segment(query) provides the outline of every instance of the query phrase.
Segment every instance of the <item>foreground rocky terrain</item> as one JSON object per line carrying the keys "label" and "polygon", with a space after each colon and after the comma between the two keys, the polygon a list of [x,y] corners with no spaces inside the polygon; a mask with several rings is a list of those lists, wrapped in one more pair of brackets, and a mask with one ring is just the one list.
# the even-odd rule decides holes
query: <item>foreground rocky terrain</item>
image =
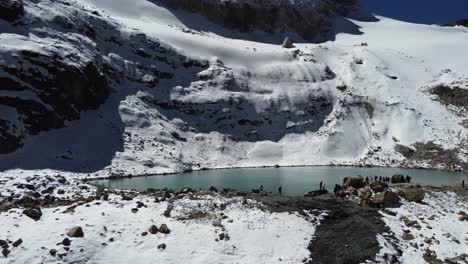
{"label": "foreground rocky terrain", "polygon": [[[60,176],[52,175],[44,177],[28,177],[1,190],[0,203],[0,240],[3,256],[0,263],[79,263],[83,262],[102,263],[150,263],[156,259],[165,263],[189,262],[194,263],[440,263],[467,263],[468,234],[465,227],[468,223],[468,190],[458,187],[421,187],[407,183],[390,185],[390,190],[383,181],[371,181],[368,185],[363,178],[351,177],[345,180],[337,197],[323,190],[308,193],[301,197],[291,197],[263,192],[246,193],[234,190],[218,190],[212,186],[205,190],[194,190],[187,188],[176,190],[163,189],[138,192],[109,190],[95,187],[74,179],[67,180]],[[363,203],[371,199],[374,203]]]}

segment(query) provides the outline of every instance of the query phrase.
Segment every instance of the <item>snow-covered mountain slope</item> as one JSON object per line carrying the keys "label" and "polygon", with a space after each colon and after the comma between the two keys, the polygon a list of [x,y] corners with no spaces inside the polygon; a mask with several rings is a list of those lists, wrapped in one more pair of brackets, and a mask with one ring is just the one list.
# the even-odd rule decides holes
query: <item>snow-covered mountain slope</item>
{"label": "snow-covered mountain slope", "polygon": [[[16,144],[9,148],[1,144],[4,154],[0,155],[0,169],[54,169],[72,172],[123,174],[162,173],[204,168],[252,166],[338,164],[435,167],[442,168],[465,166],[468,161],[468,78],[467,59],[468,29],[411,24],[380,17],[378,21],[366,22],[333,16],[334,40],[318,44],[308,44],[294,32],[271,33],[258,31],[245,32],[224,28],[199,14],[166,7],[156,1],[134,0],[130,6],[126,0],[24,1],[24,14],[13,22],[0,20],[0,61],[2,82],[15,84],[9,89],[3,84],[0,90],[0,136]],[[93,81],[91,85],[69,85],[45,78],[53,76],[43,63],[71,73],[79,72],[68,79]],[[60,122],[34,130],[37,110],[31,106],[19,107],[28,102],[42,110],[56,113]],[[101,97],[68,95],[65,91],[95,91],[91,87],[104,90]],[[291,49],[283,49],[280,44],[284,35],[289,35],[301,42]],[[105,78],[108,87],[93,84],[100,78]],[[95,69],[90,76],[85,70],[88,64]]]}

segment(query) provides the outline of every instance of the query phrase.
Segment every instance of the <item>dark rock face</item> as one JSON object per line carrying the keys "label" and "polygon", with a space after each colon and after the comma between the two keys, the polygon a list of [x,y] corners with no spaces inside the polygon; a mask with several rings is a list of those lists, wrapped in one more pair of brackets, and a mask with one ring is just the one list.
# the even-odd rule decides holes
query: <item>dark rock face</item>
{"label": "dark rock face", "polygon": [[10,153],[22,145],[22,141],[26,134],[37,134],[43,131],[64,127],[65,121],[79,119],[81,111],[95,109],[105,101],[110,93],[110,88],[105,77],[93,62],[89,62],[85,65],[70,65],[64,62],[60,54],[44,55],[32,51],[24,50],[19,53],[23,62],[33,65],[30,69],[22,69],[16,66],[0,65],[0,71],[6,72],[8,77],[0,77],[0,90],[15,93],[25,93],[35,95],[28,98],[19,97],[0,96],[0,105],[16,110],[19,121],[25,125],[23,129],[17,128],[11,120],[0,118],[0,136],[7,139],[0,141],[0,153]]}
{"label": "dark rock face", "polygon": [[[434,94],[438,96],[440,101],[445,104],[452,105],[458,107],[464,108],[468,110],[468,89],[463,89],[459,87],[451,87],[440,85],[435,87],[430,91]],[[467,22],[468,24],[468,19]]]}
{"label": "dark rock face", "polygon": [[455,23],[449,24],[444,25],[446,26],[461,26],[468,27],[468,19],[461,19],[459,21],[458,19]]}
{"label": "dark rock face", "polygon": [[2,19],[11,22],[15,21],[21,18],[24,14],[24,5],[22,0],[0,0],[0,19]]}
{"label": "dark rock face", "polygon": [[323,40],[326,35],[331,32],[334,26],[331,18],[336,15],[346,16],[355,11],[358,5],[358,1],[354,0],[332,1],[317,1],[313,3],[300,3],[292,4],[285,2],[272,3],[272,1],[261,0],[250,3],[240,3],[235,1],[181,0],[162,0],[161,2],[170,7],[176,9],[182,9],[190,12],[199,13],[205,16],[211,21],[230,29],[234,29],[244,32],[251,32],[257,30],[272,33],[279,31],[293,31],[306,40],[312,41]]}
{"label": "dark rock face", "polygon": [[457,25],[464,26],[464,27],[468,27],[468,19],[460,19],[462,20],[458,20],[454,23]]}

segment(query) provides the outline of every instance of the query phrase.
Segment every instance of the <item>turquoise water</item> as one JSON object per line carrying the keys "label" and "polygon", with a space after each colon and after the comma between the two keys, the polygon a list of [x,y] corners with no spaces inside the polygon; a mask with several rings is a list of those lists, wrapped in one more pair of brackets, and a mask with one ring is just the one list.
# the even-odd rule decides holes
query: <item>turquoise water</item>
{"label": "turquoise water", "polygon": [[318,189],[321,181],[323,182],[328,190],[333,190],[335,183],[342,183],[344,177],[356,175],[369,176],[391,176],[395,174],[400,174],[412,176],[412,182],[427,185],[432,185],[436,186],[461,184],[463,179],[468,185],[468,173],[457,173],[440,171],[392,168],[369,168],[326,166],[318,166],[316,167],[292,167],[270,168],[254,168],[211,170],[198,171],[178,174],[140,177],[106,180],[100,180],[92,183],[98,186],[116,189],[125,189],[144,190],[148,188],[162,188],[167,187],[172,189],[176,189],[184,187],[199,188],[206,188],[211,185],[215,186],[220,189],[227,188],[249,191],[263,185],[266,191],[277,192],[279,186],[282,186],[283,194],[294,195],[302,194],[308,191]]}

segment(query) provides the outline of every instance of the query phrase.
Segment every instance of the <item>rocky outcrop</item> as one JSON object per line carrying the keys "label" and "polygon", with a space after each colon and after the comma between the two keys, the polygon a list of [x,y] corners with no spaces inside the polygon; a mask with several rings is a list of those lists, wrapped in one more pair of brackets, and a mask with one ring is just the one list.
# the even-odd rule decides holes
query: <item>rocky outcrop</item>
{"label": "rocky outcrop", "polygon": [[457,26],[461,26],[468,27],[468,19],[460,19],[456,21],[454,22],[456,23],[447,24],[444,26],[452,26],[450,27]]}
{"label": "rocky outcrop", "polygon": [[439,100],[443,103],[448,105],[452,105],[458,107],[468,110],[468,89],[455,86],[453,87],[448,86],[444,85],[439,85],[431,89],[431,93],[437,95]]}
{"label": "rocky outcrop", "polygon": [[395,193],[391,191],[387,191],[376,194],[370,200],[370,205],[374,207],[381,208],[393,207],[397,205],[400,201],[400,197]]}
{"label": "rocky outcrop", "polygon": [[347,16],[359,9],[359,2],[356,0],[334,1],[311,0],[305,1],[269,1],[265,0],[249,1],[235,1],[231,0],[227,1],[213,0],[162,0],[161,2],[170,7],[176,9],[182,9],[190,12],[199,13],[205,16],[211,21],[230,29],[235,29],[243,32],[262,31],[271,33],[288,31],[296,33],[304,39],[310,41],[324,41],[334,28],[333,17],[338,16]]}
{"label": "rocky outcrop", "polygon": [[343,186],[346,188],[348,187],[352,187],[358,189],[364,187],[365,185],[363,177],[359,176],[351,176],[353,177],[348,177],[344,178],[344,182]]}
{"label": "rocky outcrop", "polygon": [[14,54],[19,57],[20,62],[31,66],[25,68],[6,63],[0,65],[0,71],[7,73],[5,77],[0,77],[0,89],[6,95],[0,96],[0,106],[16,111],[16,120],[22,123],[21,127],[17,126],[13,116],[0,116],[0,136],[7,140],[0,140],[0,153],[10,153],[22,145],[22,141],[26,134],[37,134],[43,131],[63,127],[66,121],[79,119],[81,111],[95,109],[105,101],[111,92],[106,78],[101,72],[95,63],[91,61],[83,65],[72,65],[66,62],[62,55],[54,52],[47,54],[26,50],[22,50]]}

